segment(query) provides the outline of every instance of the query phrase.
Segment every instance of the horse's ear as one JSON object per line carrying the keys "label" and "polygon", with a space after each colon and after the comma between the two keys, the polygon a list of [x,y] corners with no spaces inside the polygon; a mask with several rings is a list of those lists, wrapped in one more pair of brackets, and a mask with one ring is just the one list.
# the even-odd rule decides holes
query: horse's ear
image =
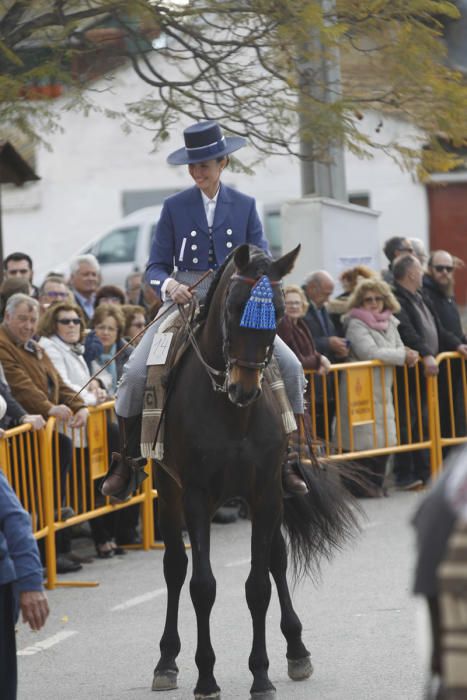
{"label": "horse's ear", "polygon": [[282,279],[286,275],[291,272],[294,266],[297,257],[301,248],[300,243],[296,248],[291,251],[280,258],[273,262],[270,269],[269,276],[274,279]]}
{"label": "horse's ear", "polygon": [[248,264],[250,260],[249,245],[247,244],[242,244],[236,248],[234,255],[234,262],[237,269],[239,271],[243,270]]}

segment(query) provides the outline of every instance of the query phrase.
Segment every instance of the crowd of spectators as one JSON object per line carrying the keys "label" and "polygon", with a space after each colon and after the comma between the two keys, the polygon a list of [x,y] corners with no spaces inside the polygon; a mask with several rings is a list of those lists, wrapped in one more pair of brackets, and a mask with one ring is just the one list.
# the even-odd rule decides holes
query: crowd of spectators
{"label": "crowd of spectators", "polygon": [[[49,416],[55,416],[59,425],[58,437],[60,477],[54,487],[54,500],[57,518],[65,519],[73,515],[73,510],[65,505],[66,481],[72,467],[74,449],[80,446],[79,428],[85,426],[88,416],[87,407],[98,405],[113,398],[125,362],[147,323],[158,310],[154,298],[146,294],[140,273],[133,273],[128,278],[124,289],[114,285],[102,285],[98,260],[93,255],[82,255],[72,260],[70,278],[53,271],[46,276],[39,288],[33,284],[33,262],[26,253],[15,252],[5,258],[0,296],[0,404],[5,403],[5,413],[0,422],[0,435],[7,429],[23,423],[30,423],[34,431],[43,428]],[[121,544],[132,544],[138,541],[138,506],[90,520],[91,533],[98,557],[105,558],[126,553]],[[79,570],[90,559],[73,553],[70,527],[57,533],[57,572],[62,573]],[[118,427],[109,419],[107,429],[109,455],[118,448]],[[90,379],[119,349],[121,353],[96,378]],[[101,498],[96,486],[94,496],[97,504]],[[122,348],[127,341],[133,341],[129,347]],[[84,443],[84,452],[87,458],[87,449]]]}
{"label": "crowd of spectators", "polygon": [[[339,375],[339,415],[336,419],[336,381],[330,377],[320,382],[313,379],[312,396],[315,418],[314,437],[348,451],[358,451],[397,445],[395,415],[397,410],[401,444],[422,441],[428,437],[426,378],[440,373],[439,398],[442,435],[464,437],[467,433],[462,365],[467,356],[467,341],[454,295],[454,271],[464,263],[445,251],[435,251],[428,255],[421,240],[398,236],[385,241],[384,252],[390,264],[381,272],[360,265],[343,271],[340,278],[343,293],[332,299],[336,282],[326,270],[313,271],[306,276],[302,288],[307,298],[308,308],[302,307],[301,317],[312,338],[305,343],[306,335],[302,331],[299,358],[316,351],[334,364],[351,361],[380,360],[387,366],[383,373],[373,372],[373,418],[364,425],[349,425],[346,373]],[[393,473],[396,487],[403,489],[417,489],[427,482],[430,474],[428,450],[398,451],[394,456]],[[373,495],[380,495],[387,466],[387,456],[364,460],[373,480]],[[457,351],[462,358],[451,361],[449,375],[445,364],[439,366],[435,358],[443,351]],[[286,298],[285,312],[291,323],[296,323],[297,305]],[[294,350],[296,331],[293,337],[282,336]],[[392,366],[396,367],[396,384],[394,388]]]}
{"label": "crowd of spectators", "polygon": [[[336,445],[345,450],[363,450],[396,445],[396,412],[399,418],[400,441],[418,441],[427,431],[427,402],[425,377],[438,373],[437,353],[453,349],[467,358],[467,341],[454,295],[454,271],[462,262],[445,251],[435,251],[428,256],[421,240],[395,236],[384,243],[389,265],[382,273],[361,265],[343,271],[340,276],[341,294],[334,295],[336,282],[326,270],[310,271],[301,287],[292,285],[285,288],[285,314],[277,332],[294,351],[306,370],[317,370],[307,390],[314,439]],[[65,482],[72,465],[72,430],[86,424],[88,408],[113,398],[127,358],[140,339],[146,325],[157,313],[159,303],[138,272],[129,275],[124,286],[102,285],[99,264],[93,255],[80,255],[72,261],[69,278],[52,270],[37,288],[33,283],[33,262],[26,253],[15,252],[4,260],[4,277],[0,291],[0,398],[6,402],[6,412],[0,423],[0,431],[22,423],[30,423],[34,431],[42,428],[51,415],[64,425],[59,433],[60,461],[60,483],[55,486],[55,501],[61,518],[70,517],[64,505]],[[380,359],[387,367],[373,378],[374,423],[352,427],[346,408],[336,419],[336,402],[347,408],[347,383],[343,377],[337,384],[329,372],[333,364]],[[125,553],[122,544],[138,542],[138,507],[133,507],[91,521],[91,530],[98,557],[106,558]],[[461,363],[452,361],[449,379],[443,366],[439,394],[442,434],[466,435],[466,418],[463,399]],[[394,454],[393,469],[396,486],[406,489],[417,488],[429,479],[428,451],[418,450]],[[76,571],[87,561],[73,553],[67,527],[57,536],[58,572]],[[371,475],[374,496],[382,494],[388,456],[363,460]],[[118,447],[118,427],[109,420],[107,427],[109,454]],[[421,398],[422,416],[417,415],[416,394]],[[455,411],[444,410],[452,399]]]}

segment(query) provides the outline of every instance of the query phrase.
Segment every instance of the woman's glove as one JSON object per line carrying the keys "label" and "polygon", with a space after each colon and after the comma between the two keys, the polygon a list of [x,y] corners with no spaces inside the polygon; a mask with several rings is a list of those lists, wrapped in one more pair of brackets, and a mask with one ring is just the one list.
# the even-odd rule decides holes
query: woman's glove
{"label": "woman's glove", "polygon": [[92,361],[96,359],[103,353],[104,349],[102,344],[100,340],[95,333],[95,331],[91,331],[86,337],[85,341],[84,358],[89,368],[90,368]]}

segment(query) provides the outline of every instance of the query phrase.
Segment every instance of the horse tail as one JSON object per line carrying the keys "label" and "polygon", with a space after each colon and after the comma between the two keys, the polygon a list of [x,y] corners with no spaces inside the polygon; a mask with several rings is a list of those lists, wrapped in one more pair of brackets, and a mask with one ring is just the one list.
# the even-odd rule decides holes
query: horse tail
{"label": "horse tail", "polygon": [[355,466],[321,459],[315,465],[301,470],[309,490],[307,495],[299,497],[285,498],[283,522],[287,538],[295,578],[299,579],[306,575],[317,576],[320,572],[320,563],[323,557],[329,560],[336,550],[341,550],[346,542],[354,538],[361,530],[360,521],[363,515],[363,511],[356,500],[347,489],[344,484],[355,480]]}

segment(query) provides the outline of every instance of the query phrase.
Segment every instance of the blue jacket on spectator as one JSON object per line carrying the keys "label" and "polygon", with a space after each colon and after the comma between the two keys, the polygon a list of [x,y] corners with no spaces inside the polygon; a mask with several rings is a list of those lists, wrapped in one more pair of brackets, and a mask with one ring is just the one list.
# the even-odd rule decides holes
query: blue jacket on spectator
{"label": "blue jacket on spectator", "polygon": [[30,516],[22,506],[2,471],[0,469],[0,586],[14,582],[17,594],[24,591],[43,591],[43,573],[37,543],[32,533]]}

